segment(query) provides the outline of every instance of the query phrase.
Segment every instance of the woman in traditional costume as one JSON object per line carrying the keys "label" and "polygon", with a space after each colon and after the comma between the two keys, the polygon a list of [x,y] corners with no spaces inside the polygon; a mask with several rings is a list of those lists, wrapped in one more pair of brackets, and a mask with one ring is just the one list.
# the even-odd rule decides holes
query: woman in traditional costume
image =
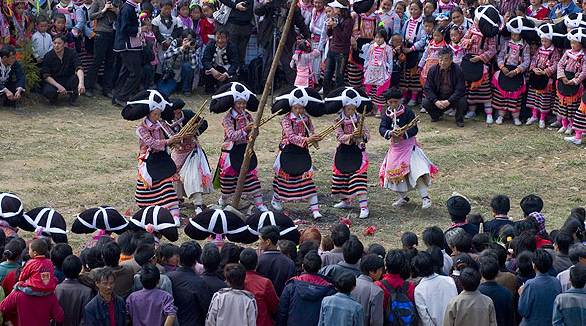
{"label": "woman in traditional costume", "polygon": [[584,49],[584,44],[586,44],[586,28],[580,28],[572,29],[566,36],[570,40],[571,48],[564,53],[558,65],[558,72],[557,90],[559,100],[558,113],[562,118],[562,126],[558,132],[567,126],[566,134],[571,134],[572,130],[576,132],[574,137],[565,137],[564,140],[578,145],[582,144],[582,135],[586,130],[586,107],[580,104],[583,97],[584,90],[583,81],[586,77],[586,63]]}

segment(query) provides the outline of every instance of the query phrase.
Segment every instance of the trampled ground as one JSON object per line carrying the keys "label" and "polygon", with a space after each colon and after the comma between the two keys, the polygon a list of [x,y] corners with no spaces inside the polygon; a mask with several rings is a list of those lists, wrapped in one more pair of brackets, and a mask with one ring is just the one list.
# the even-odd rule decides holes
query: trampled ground
{"label": "trampled ground", "polygon": [[[453,118],[445,117],[439,123],[431,123],[428,115],[422,115],[418,140],[427,155],[440,169],[429,192],[435,209],[421,210],[419,195],[411,193],[412,202],[403,208],[394,208],[390,205],[396,198],[392,192],[381,188],[378,176],[379,166],[390,145],[378,133],[379,120],[371,117],[365,120],[373,138],[366,148],[370,161],[369,176],[369,202],[371,217],[365,221],[357,219],[358,207],[349,212],[331,208],[337,201],[330,196],[332,157],[337,144],[332,134],[322,141],[319,150],[311,150],[323,219],[317,223],[313,221],[306,202],[284,204],[285,211],[294,219],[300,219],[325,230],[340,218],[354,214],[352,232],[360,235],[366,245],[376,242],[398,247],[400,232],[413,231],[420,235],[426,226],[437,225],[443,229],[450,225],[445,203],[454,190],[465,195],[472,201],[473,211],[491,219],[489,203],[494,194],[508,194],[512,203],[511,215],[515,220],[523,216],[518,204],[525,194],[533,193],[543,197],[548,230],[560,227],[572,207],[586,204],[586,152],[583,148],[564,142],[563,137],[552,130],[541,130],[534,126],[515,127],[510,120],[502,126],[487,126],[480,117],[466,122],[466,128],[456,128]],[[119,108],[111,106],[109,100],[101,97],[92,100],[82,97],[79,107],[49,107],[44,100],[15,109],[0,108],[0,191],[14,192],[23,199],[26,210],[41,206],[51,206],[72,222],[74,215],[85,209],[101,205],[111,205],[123,213],[128,209],[133,213],[138,209],[134,200],[138,146],[135,130],[139,123],[122,120]],[[259,174],[267,206],[272,194],[272,166],[282,131],[277,118],[262,127],[256,147],[259,163]],[[210,128],[199,138],[213,170],[216,166],[223,137],[222,116],[205,112]],[[313,119],[317,130],[321,130],[332,124],[334,115]],[[204,96],[185,98],[188,108],[195,110],[203,103]],[[88,237],[71,234],[70,238],[75,250],[80,249]],[[365,237],[360,234],[371,224],[378,228],[374,236]],[[204,204],[211,205],[217,202],[218,193],[204,196]],[[194,216],[193,209],[183,209],[182,213],[189,217]]]}

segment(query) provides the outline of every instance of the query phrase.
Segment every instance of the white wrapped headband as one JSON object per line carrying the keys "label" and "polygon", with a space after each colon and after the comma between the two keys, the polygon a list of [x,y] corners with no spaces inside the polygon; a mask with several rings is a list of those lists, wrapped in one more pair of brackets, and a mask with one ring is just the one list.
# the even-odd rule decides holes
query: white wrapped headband
{"label": "white wrapped headband", "polygon": [[[276,101],[287,99],[290,107],[292,107],[295,105],[300,105],[304,107],[311,101],[312,102],[320,103],[324,103],[324,101],[313,97],[308,95],[308,94],[304,87],[297,87],[287,94],[282,95],[276,98]],[[301,97],[294,96],[298,90],[301,91],[302,95]]]}
{"label": "white wrapped headband", "polygon": [[571,41],[581,42],[586,39],[586,28],[576,28],[572,30],[567,34],[567,39]]}
{"label": "white wrapped headband", "polygon": [[92,224],[91,224],[82,219],[78,213],[76,216],[77,220],[82,224],[87,227],[89,228],[98,229],[96,225],[98,218],[101,214],[104,221],[106,231],[115,231],[120,230],[124,228],[128,225],[128,221],[124,224],[120,226],[114,228],[110,227],[108,219],[107,210],[115,210],[114,208],[110,207],[98,207],[98,210],[94,213],[93,217]]}
{"label": "white wrapped headband", "polygon": [[[342,106],[344,107],[348,105],[353,105],[357,108],[361,105],[363,101],[371,101],[370,98],[366,97],[362,97],[358,92],[351,87],[346,87],[346,88],[339,96],[326,98],[326,101],[340,101],[342,102]],[[354,92],[355,96],[354,98],[350,98],[348,95],[351,91],[353,94]]]}
{"label": "white wrapped headband", "polygon": [[553,28],[553,24],[544,24],[537,28],[537,30],[538,36],[541,38],[545,38],[551,40],[555,37],[557,37],[566,38],[566,34],[556,33]]}
{"label": "white wrapped headband", "polygon": [[[145,209],[142,214],[140,222],[134,219],[131,219],[131,222],[137,226],[146,229],[149,224],[151,224],[153,231],[159,232],[165,229],[175,227],[179,227],[180,225],[178,218],[174,220],[174,223],[158,223],[158,213],[162,207],[157,205],[158,206],[150,206]],[[153,209],[152,219],[153,223],[146,223],[145,224],[148,212]]]}
{"label": "white wrapped headband", "polygon": [[228,231],[227,220],[226,216],[223,210],[219,209],[216,209],[210,219],[207,229],[195,222],[191,219],[189,220],[190,224],[202,232],[206,232],[210,233],[215,234],[214,229],[219,217],[222,223],[222,234],[234,234],[239,233],[248,229],[248,225],[246,225],[234,230]]}
{"label": "white wrapped headband", "polygon": [[[242,84],[238,82],[232,82],[231,86],[229,90],[223,93],[217,94],[212,96],[212,99],[219,99],[226,96],[231,95],[233,98],[234,102],[235,102],[241,99],[245,100],[247,103],[253,93],[247,88]],[[241,86],[244,90],[241,92],[236,89],[237,86]]]}
{"label": "white wrapped headband", "polygon": [[[42,228],[42,231],[51,234],[67,234],[68,231],[53,227],[50,227],[53,218],[56,211],[51,208],[42,208],[36,216],[34,220],[26,214],[23,215],[24,219],[30,224],[36,228]],[[40,220],[46,213],[48,214],[45,226],[39,225]]]}
{"label": "white wrapped headband", "polygon": [[[521,34],[521,32],[526,31],[532,31],[536,29],[534,27],[530,27],[524,26],[523,22],[522,17],[515,17],[508,22],[506,23],[506,27],[509,32],[517,34]],[[517,26],[515,27],[514,28],[513,24],[515,21]]]}
{"label": "white wrapped headband", "polygon": [[[0,193],[0,217],[3,218],[10,218],[18,215],[22,213],[23,209],[23,205],[22,202],[19,197],[13,194],[9,193]],[[20,206],[18,210],[15,212],[3,212],[1,204],[4,197],[10,197],[16,199],[20,202]]]}
{"label": "white wrapped headband", "polygon": [[[149,111],[154,111],[152,110],[158,109],[162,111],[164,111],[167,105],[170,106],[174,106],[169,102],[164,99],[164,98],[158,91],[154,90],[148,90],[149,94],[149,95],[148,99],[147,99],[132,101],[127,102],[127,105],[141,104],[145,104],[149,106]],[[160,102],[155,101],[155,96],[158,96],[160,98]]]}
{"label": "white wrapped headband", "polygon": [[564,24],[568,27],[576,28],[581,27],[585,27],[586,25],[586,21],[584,21],[584,17],[585,18],[583,13],[577,13],[576,19],[572,19],[571,20],[570,15],[565,16],[564,19]]}
{"label": "white wrapped headband", "polygon": [[[261,214],[259,218],[258,226],[256,230],[253,229],[248,226],[250,232],[255,235],[259,235],[258,229],[259,230],[266,224],[264,224],[268,216],[269,222],[270,220],[270,225],[277,225],[275,221],[274,214],[273,212],[269,211]],[[280,236],[282,236],[296,229],[297,229],[297,225],[290,227],[281,231],[280,232]]]}
{"label": "white wrapped headband", "polygon": [[486,5],[478,7],[475,11],[475,13],[474,17],[480,21],[482,19],[489,23],[495,27],[499,27],[501,26],[503,22],[503,18],[499,15],[500,20],[499,22],[495,22],[487,15],[484,13],[490,8],[494,9],[497,13],[499,13],[497,9],[491,5]]}

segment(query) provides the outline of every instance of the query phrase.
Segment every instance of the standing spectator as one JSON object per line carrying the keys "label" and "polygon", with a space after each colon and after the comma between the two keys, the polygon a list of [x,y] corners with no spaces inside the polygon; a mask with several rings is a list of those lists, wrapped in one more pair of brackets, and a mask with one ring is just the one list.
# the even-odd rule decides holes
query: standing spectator
{"label": "standing spectator", "polygon": [[[333,89],[343,86],[344,82],[344,74],[345,72],[351,45],[351,39],[354,22],[350,14],[350,3],[346,0],[336,0],[327,5],[334,9],[334,17],[326,19],[326,28],[327,36],[332,38],[329,42],[329,49],[326,56],[324,82],[324,94],[328,94]],[[332,78],[335,77],[335,87],[332,87]]]}
{"label": "standing spectator", "polygon": [[479,272],[472,268],[464,268],[460,274],[460,278],[464,291],[450,301],[446,309],[443,325],[447,326],[458,325],[496,326],[497,324],[495,308],[491,299],[477,291],[481,278]]}
{"label": "standing spectator", "polygon": [[16,106],[15,101],[20,100],[24,91],[25,93],[25,75],[20,64],[16,59],[16,50],[13,46],[5,45],[0,50],[0,66],[8,72],[1,75],[0,78],[0,94],[4,95],[5,99],[3,105],[6,106],[12,107]]}
{"label": "standing spectator", "polygon": [[413,304],[415,304],[414,295],[415,286],[414,284],[403,279],[403,277],[409,277],[410,273],[411,257],[405,250],[390,250],[385,257],[385,265],[387,274],[384,274],[382,280],[374,282],[383,290],[383,311],[387,311],[388,300],[391,295],[389,287],[391,287],[396,290],[404,288],[404,283],[407,282],[407,289],[406,294]]}
{"label": "standing spectator", "polygon": [[204,325],[207,313],[210,303],[209,289],[203,280],[195,273],[194,268],[197,259],[201,253],[199,245],[193,241],[189,241],[182,244],[179,250],[179,266],[173,271],[167,274],[172,282],[174,303],[177,307],[177,318],[180,326],[200,326]]}
{"label": "standing spectator", "polygon": [[285,286],[286,281],[293,277],[295,272],[295,265],[293,261],[282,254],[276,247],[279,236],[279,229],[277,226],[269,225],[260,229],[258,242],[261,250],[264,250],[263,254],[259,257],[257,271],[260,275],[270,279],[278,296],[280,296]]}
{"label": "standing spectator", "polygon": [[195,32],[191,29],[184,29],[180,38],[177,38],[172,41],[168,49],[164,54],[164,63],[163,78],[157,84],[157,90],[168,97],[181,83],[181,89],[184,96],[190,97],[193,78],[198,64],[198,57],[197,46],[195,36]]}
{"label": "standing spectator", "polygon": [[214,92],[216,87],[235,80],[236,74],[238,67],[238,54],[236,45],[229,40],[230,35],[228,31],[225,27],[220,27],[215,30],[214,39],[209,41],[205,48],[202,60],[203,73],[202,78],[205,87],[205,91],[208,95]]}
{"label": "standing spectator", "polygon": [[551,325],[553,308],[554,301],[557,295],[561,293],[561,286],[559,281],[555,278],[547,274],[552,266],[552,257],[545,249],[537,249],[534,254],[533,261],[533,265],[534,269],[537,274],[535,278],[529,280],[517,290],[519,294],[518,313],[523,317],[520,326],[530,326]]}
{"label": "standing spectator", "polygon": [[50,254],[50,259],[53,264],[54,268],[54,275],[58,280],[60,284],[66,277],[62,269],[62,265],[65,258],[73,254],[72,247],[65,243],[58,243],[51,249]]}
{"label": "standing spectator", "polygon": [[[568,253],[570,259],[572,263],[572,267],[580,264],[586,267],[586,246],[581,243],[576,243],[571,245]],[[562,292],[565,292],[571,288],[571,284],[569,276],[570,276],[570,268],[561,272],[555,277],[561,282]],[[0,263],[0,268],[2,265]]]}
{"label": "standing spectator", "polygon": [[580,264],[570,267],[571,290],[570,288],[566,293],[562,293],[557,296],[554,302],[552,322],[554,326],[586,325],[586,291],[583,289],[586,284],[586,267]]}
{"label": "standing spectator", "polygon": [[254,1],[250,0],[239,0],[235,1],[231,0],[220,0],[221,3],[231,8],[232,8],[225,26],[228,28],[232,42],[235,43],[238,50],[239,68],[241,70],[245,62],[246,50],[252,30],[252,26],[251,22],[255,19],[253,11],[254,7]]}
{"label": "standing spectator", "polygon": [[360,270],[357,265],[358,262],[362,256],[364,249],[363,244],[359,241],[357,237],[351,236],[349,240],[344,243],[343,248],[343,254],[344,260],[336,264],[323,267],[319,273],[331,279],[335,280],[337,277],[346,272],[351,272],[357,277],[361,274]]}
{"label": "standing spectator", "polygon": [[434,246],[436,246],[441,249],[443,256],[443,266],[442,271],[443,275],[449,275],[451,267],[453,266],[453,261],[451,257],[446,253],[445,248],[446,243],[444,234],[441,229],[437,226],[433,226],[425,229],[422,235],[422,239],[428,249]]}
{"label": "standing spectator", "polygon": [[114,91],[112,103],[125,106],[131,94],[140,85],[142,74],[142,42],[140,37],[141,29],[138,16],[139,5],[143,0],[128,0],[123,3],[117,16],[114,46],[114,51],[120,54],[122,65],[116,84],[116,90]]}
{"label": "standing spectator", "polygon": [[276,315],[279,302],[279,299],[271,282],[269,279],[261,276],[255,272],[258,260],[258,256],[254,250],[249,248],[243,250],[240,256],[240,264],[243,265],[246,270],[245,289],[253,294],[256,300],[258,312],[257,319],[257,326],[273,326],[274,323],[271,319],[271,315]]}
{"label": "standing spectator", "polygon": [[561,231],[557,232],[554,238],[554,242],[555,254],[552,267],[558,273],[559,273],[569,268],[573,265],[568,255],[568,252],[571,244],[574,243],[574,239],[572,235],[562,229]]}
{"label": "standing spectator", "polygon": [[455,283],[453,279],[447,276],[441,276],[434,273],[434,265],[432,256],[426,252],[419,252],[417,256],[413,259],[413,264],[418,273],[422,278],[414,292],[414,296],[416,307],[420,317],[420,325],[425,326],[442,326],[447,306],[451,299],[458,295]]}
{"label": "standing spectator", "polygon": [[52,48],[52,40],[51,35],[47,32],[50,26],[50,22],[48,18],[43,16],[39,16],[36,20],[36,27],[37,31],[33,34],[31,40],[32,42],[33,56],[37,63],[42,63],[43,58],[47,52],[49,52]]}
{"label": "standing spectator", "polygon": [[220,253],[216,245],[211,243],[205,245],[200,259],[202,264],[204,268],[204,272],[200,276],[204,281],[209,289],[210,298],[217,292],[221,289],[229,286],[224,282],[223,277],[220,277],[218,269],[220,265],[222,258]]}
{"label": "standing spectator", "polygon": [[[143,285],[141,281],[141,275],[144,268],[145,264],[148,264],[154,266],[162,273],[160,269],[159,270],[157,266],[157,260],[155,256],[155,251],[152,245],[142,244],[137,247],[134,254],[134,258],[137,264],[144,267],[138,272],[134,275],[133,280],[132,293],[144,289]],[[160,274],[158,284],[157,282],[156,288],[164,291],[172,295],[172,285],[171,281],[168,276],[164,274]]]}
{"label": "standing spectator", "polygon": [[[16,326],[45,325],[49,325],[51,320],[59,323],[64,320],[64,313],[55,294],[51,293],[43,296],[38,296],[28,295],[21,291],[14,291],[4,298],[4,291],[0,291],[0,298],[3,298],[2,302],[0,304],[0,311],[2,314],[13,313],[17,313],[17,322]],[[34,306],[34,310],[30,308]]]}
{"label": "standing spectator", "polygon": [[7,243],[4,249],[3,255],[2,257],[4,261],[0,264],[0,283],[3,281],[7,274],[19,268],[20,267],[19,260],[21,259],[21,255],[26,245],[24,240],[21,238],[15,238]]}
{"label": "standing spectator", "polygon": [[365,256],[361,259],[360,268],[361,274],[356,281],[356,287],[351,293],[352,298],[362,305],[364,313],[364,325],[377,326],[382,326],[384,321],[384,314],[383,305],[384,293],[382,289],[373,282],[380,279],[383,269],[383,258],[375,254],[370,254]]}
{"label": "standing spectator", "polygon": [[[114,242],[110,242],[102,248],[102,258],[106,267],[110,267],[110,269],[115,275],[115,280],[114,293],[124,299],[128,297],[132,291],[132,288],[134,280],[134,273],[132,269],[126,266],[119,265],[120,252],[121,252],[120,246]],[[95,269],[90,272],[90,277],[92,277],[95,282],[98,282],[97,274],[100,269]]]}
{"label": "standing spectator", "polygon": [[128,314],[133,326],[170,326],[174,323],[177,311],[177,308],[175,307],[172,295],[162,290],[156,288],[160,278],[160,271],[153,265],[149,264],[145,264],[140,275],[140,281],[145,289],[132,293],[128,298],[126,303]]}
{"label": "standing spectator", "polygon": [[[560,0],[553,8],[549,14],[549,18],[553,19],[565,17],[566,16],[573,13],[579,13],[581,12],[579,7],[571,0]],[[509,0],[512,1],[516,1],[514,0]]]}
{"label": "standing spectator", "polygon": [[514,298],[512,293],[507,289],[499,285],[495,280],[496,277],[499,272],[498,262],[491,257],[487,257],[481,260],[480,271],[482,276],[485,281],[477,288],[479,292],[491,298],[493,302],[496,314],[497,326],[515,326],[515,319]]}
{"label": "standing spectator", "polygon": [[116,275],[110,267],[106,267],[99,270],[95,276],[95,283],[99,293],[84,307],[83,320],[85,326],[101,326],[105,325],[112,326],[126,326],[127,312],[124,299],[118,296],[114,293],[114,289],[116,281]]}
{"label": "standing spectator", "polygon": [[508,197],[504,195],[498,195],[493,197],[490,204],[493,213],[494,219],[490,221],[484,223],[484,232],[490,232],[491,236],[496,240],[499,236],[500,228],[504,225],[514,225],[514,222],[509,219],[508,214],[510,207],[510,201]]}
{"label": "standing spectator", "polygon": [[235,325],[250,326],[256,326],[257,318],[257,305],[253,294],[248,291],[244,290],[245,286],[246,270],[242,265],[236,264],[228,264],[224,269],[224,277],[230,287],[222,289],[213,296],[206,319],[205,326],[231,326]]}
{"label": "standing spectator", "polygon": [[76,256],[70,255],[65,258],[62,264],[62,267],[65,278],[63,282],[56,286],[55,293],[59,301],[60,306],[64,308],[65,316],[61,326],[78,326],[82,320],[84,308],[92,299],[94,296],[92,289],[80,283],[78,279],[82,269],[82,261]]}
{"label": "standing spectator", "polygon": [[85,92],[84,79],[84,73],[77,52],[73,49],[66,47],[66,38],[63,34],[58,34],[53,37],[53,49],[46,54],[43,60],[42,74],[45,84],[43,91],[43,95],[49,100],[51,105],[56,105],[59,95],[69,94],[69,102],[70,106],[77,106],[77,97]]}
{"label": "standing spectator", "polygon": [[331,229],[331,238],[334,244],[334,248],[321,256],[322,262],[322,266],[326,267],[324,266],[335,264],[344,260],[343,253],[343,245],[349,240],[350,236],[350,231],[348,227],[344,224],[338,224]]}
{"label": "standing spectator", "polygon": [[280,298],[277,316],[277,325],[290,326],[300,325],[309,326],[315,326],[319,323],[321,305],[323,298],[335,294],[336,292],[333,285],[317,273],[321,267],[321,259],[316,250],[310,250],[304,257],[302,267],[304,272],[299,276],[294,277],[288,281]]}
{"label": "standing spectator", "polygon": [[323,299],[320,311],[319,326],[339,325],[340,326],[364,326],[364,313],[362,305],[354,300],[350,295],[356,285],[356,278],[354,274],[350,272],[346,272],[338,277],[335,282],[337,286],[338,291],[335,295],[329,296]]}
{"label": "standing spectator", "polygon": [[492,243],[490,251],[487,251],[487,253],[491,253],[497,260],[499,265],[499,272],[496,277],[495,280],[499,285],[503,286],[509,290],[514,296],[517,289],[517,278],[513,272],[506,268],[507,253],[506,249],[501,245],[496,243]]}
{"label": "standing spectator", "polygon": [[92,97],[99,70],[103,64],[104,72],[102,79],[102,85],[103,95],[111,99],[114,79],[113,73],[114,71],[113,67],[116,56],[114,50],[115,34],[113,26],[117,19],[119,8],[113,4],[122,2],[113,2],[110,0],[93,0],[89,12],[89,19],[94,21],[94,29],[95,33],[94,40],[94,45],[93,60],[86,77],[86,96]]}

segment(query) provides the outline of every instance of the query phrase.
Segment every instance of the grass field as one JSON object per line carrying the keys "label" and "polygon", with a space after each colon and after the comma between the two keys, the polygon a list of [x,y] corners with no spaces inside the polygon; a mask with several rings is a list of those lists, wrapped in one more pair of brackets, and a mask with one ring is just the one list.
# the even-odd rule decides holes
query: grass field
{"label": "grass field", "polygon": [[[564,142],[562,136],[550,130],[541,130],[534,126],[515,127],[510,120],[501,126],[487,126],[481,117],[466,122],[466,128],[456,128],[453,118],[445,117],[439,123],[431,123],[428,115],[423,115],[419,128],[418,140],[427,155],[440,169],[429,192],[435,207],[425,211],[420,208],[421,200],[415,192],[410,194],[412,202],[401,209],[390,206],[396,198],[392,192],[381,188],[378,173],[379,166],[390,145],[378,133],[379,120],[371,117],[365,120],[373,138],[366,148],[370,159],[369,178],[369,204],[371,217],[366,220],[357,220],[358,207],[349,212],[331,208],[337,202],[329,196],[331,181],[332,159],[337,143],[332,135],[320,142],[320,149],[311,151],[323,219],[314,224],[306,202],[284,204],[285,211],[294,219],[306,220],[308,224],[326,230],[340,218],[350,216],[353,223],[351,231],[359,235],[366,245],[376,242],[389,246],[398,246],[401,232],[413,231],[420,235],[426,226],[437,225],[443,229],[450,225],[445,203],[454,190],[465,195],[472,201],[472,211],[491,219],[489,203],[493,195],[503,193],[511,197],[513,220],[523,216],[518,204],[523,196],[534,192],[545,200],[544,212],[549,230],[561,226],[571,208],[586,203],[586,151],[581,147]],[[82,210],[101,205],[111,205],[123,213],[128,209],[133,213],[138,209],[134,200],[138,146],[135,130],[139,123],[122,120],[119,108],[111,106],[105,97],[90,99],[82,97],[79,107],[49,107],[43,100],[14,109],[0,108],[0,190],[16,193],[21,197],[27,210],[40,206],[52,206],[70,221]],[[259,161],[259,176],[263,187],[264,201],[268,206],[272,192],[272,166],[282,131],[277,118],[264,126],[256,143],[256,150]],[[223,137],[222,116],[205,112],[210,128],[199,138],[213,170],[216,166]],[[333,115],[314,119],[315,130],[321,130],[333,123]],[[74,249],[80,249],[89,236],[69,235]],[[203,97],[186,98],[187,108],[196,110],[203,101]],[[372,224],[378,228],[374,236],[364,237],[361,232]],[[218,193],[204,196],[204,203],[210,205],[217,202]],[[182,213],[189,217],[195,215],[191,209],[183,209]]]}

